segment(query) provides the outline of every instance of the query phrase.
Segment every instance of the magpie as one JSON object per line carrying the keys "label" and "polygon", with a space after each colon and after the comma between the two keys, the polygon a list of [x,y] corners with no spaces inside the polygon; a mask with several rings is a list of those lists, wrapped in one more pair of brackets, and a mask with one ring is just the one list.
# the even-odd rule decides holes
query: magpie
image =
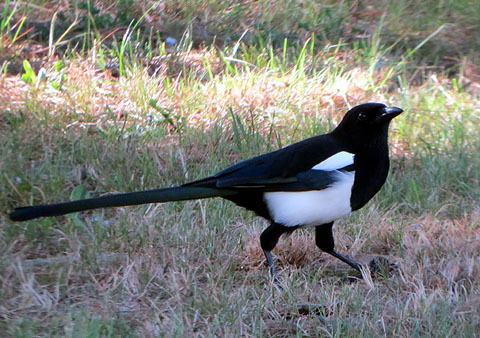
{"label": "magpie", "polygon": [[216,197],[221,197],[254,212],[269,221],[270,225],[260,234],[260,243],[275,280],[279,281],[271,252],[275,247],[281,236],[302,227],[315,227],[315,243],[319,249],[339,259],[360,272],[361,265],[335,250],[332,229],[334,221],[361,208],[380,190],[386,179],[389,171],[388,128],[391,120],[403,112],[400,108],[387,106],[380,103],[365,103],[350,109],[336,128],[329,133],[313,137],[290,145],[279,150],[246,160],[208,177],[175,187],[111,195],[56,204],[17,208],[9,214],[11,221],[24,221],[42,217],[57,216],[92,209]]}

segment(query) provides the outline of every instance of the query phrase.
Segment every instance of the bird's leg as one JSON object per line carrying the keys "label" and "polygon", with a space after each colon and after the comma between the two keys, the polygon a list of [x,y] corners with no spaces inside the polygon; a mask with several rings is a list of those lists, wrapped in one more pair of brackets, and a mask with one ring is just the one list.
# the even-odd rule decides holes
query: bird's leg
{"label": "bird's leg", "polygon": [[264,250],[263,251],[264,253],[271,272],[273,276],[274,280],[274,282],[278,284],[279,282],[278,276],[275,265],[274,266],[274,261],[270,251]]}
{"label": "bird's leg", "polygon": [[278,277],[273,258],[271,252],[277,244],[279,239],[281,235],[290,229],[277,223],[272,222],[270,226],[261,233],[260,239],[260,243],[271,271],[274,278],[275,283],[279,284],[279,280]]}
{"label": "bird's leg", "polygon": [[339,259],[352,267],[358,271],[361,272],[361,265],[353,260],[349,258],[334,250],[330,250],[332,251],[326,252],[333,256]]}
{"label": "bird's leg", "polygon": [[334,250],[334,240],[332,230],[333,222],[317,226],[316,227],[316,234],[315,238],[317,247],[318,247],[323,251],[339,259],[358,271],[361,272],[361,265],[353,260],[348,258],[342,254]]}

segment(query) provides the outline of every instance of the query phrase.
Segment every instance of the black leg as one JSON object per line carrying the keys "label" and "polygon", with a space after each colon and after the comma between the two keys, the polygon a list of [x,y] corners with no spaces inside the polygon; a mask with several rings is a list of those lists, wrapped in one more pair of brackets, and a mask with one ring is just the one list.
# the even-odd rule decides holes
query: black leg
{"label": "black leg", "polygon": [[278,277],[271,252],[273,250],[282,234],[286,232],[293,230],[289,228],[276,223],[272,222],[270,226],[261,233],[260,240],[261,248],[263,249],[267,262],[270,268],[276,283],[279,283]]}
{"label": "black leg", "polygon": [[361,272],[361,265],[353,260],[349,258],[334,250],[333,250],[329,252],[326,252],[339,259],[352,267],[358,271]]}
{"label": "black leg", "polygon": [[278,277],[278,276],[275,265],[274,266],[274,261],[270,251],[263,250],[268,264],[269,266],[274,279],[274,281],[276,284],[280,284]]}
{"label": "black leg", "polygon": [[317,226],[316,227],[316,245],[323,251],[339,259],[352,267],[360,272],[361,265],[353,260],[350,259],[345,256],[334,250],[334,240],[332,230],[333,222]]}

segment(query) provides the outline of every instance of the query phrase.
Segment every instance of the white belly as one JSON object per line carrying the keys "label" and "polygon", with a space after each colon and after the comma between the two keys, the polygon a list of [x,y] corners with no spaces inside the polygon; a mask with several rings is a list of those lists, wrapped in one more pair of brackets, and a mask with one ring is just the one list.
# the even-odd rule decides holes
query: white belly
{"label": "white belly", "polygon": [[301,192],[268,192],[264,194],[264,200],[272,218],[275,222],[288,227],[299,226],[315,226],[331,222],[341,217],[348,215],[351,211],[350,202],[351,192],[354,180],[354,172],[343,172],[337,171],[338,181],[327,189]]}

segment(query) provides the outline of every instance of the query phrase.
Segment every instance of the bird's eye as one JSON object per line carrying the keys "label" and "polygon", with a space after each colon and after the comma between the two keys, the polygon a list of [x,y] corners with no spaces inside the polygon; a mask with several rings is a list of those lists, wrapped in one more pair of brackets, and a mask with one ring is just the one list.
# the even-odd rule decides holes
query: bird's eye
{"label": "bird's eye", "polygon": [[364,119],[368,116],[364,113],[360,113],[357,115],[357,119],[361,121],[364,120],[366,120]]}

